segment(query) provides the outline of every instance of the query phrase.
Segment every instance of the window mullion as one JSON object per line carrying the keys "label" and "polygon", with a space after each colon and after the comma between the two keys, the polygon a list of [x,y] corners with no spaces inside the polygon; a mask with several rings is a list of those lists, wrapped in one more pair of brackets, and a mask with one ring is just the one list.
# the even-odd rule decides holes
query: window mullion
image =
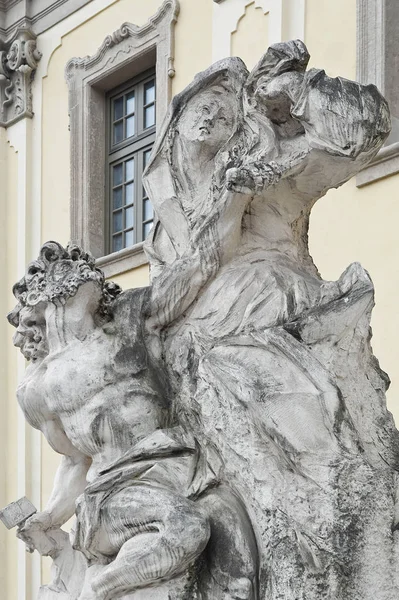
{"label": "window mullion", "polygon": [[143,106],[144,104],[144,83],[137,86],[137,104],[136,108],[137,112],[137,131],[140,135],[144,130]]}
{"label": "window mullion", "polygon": [[137,222],[136,237],[136,242],[140,242],[143,241],[143,213],[142,190],[142,178],[141,176],[143,168],[143,153],[144,152],[140,151],[137,156],[137,172],[135,182],[136,213]]}

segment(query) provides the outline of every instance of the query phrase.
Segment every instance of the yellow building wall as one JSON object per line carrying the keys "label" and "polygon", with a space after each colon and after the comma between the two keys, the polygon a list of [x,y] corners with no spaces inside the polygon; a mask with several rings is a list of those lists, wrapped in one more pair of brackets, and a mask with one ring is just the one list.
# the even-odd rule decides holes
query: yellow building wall
{"label": "yellow building wall", "polygon": [[199,2],[195,0],[179,0],[180,6],[180,12],[175,29],[175,64],[176,74],[172,82],[172,87],[173,95],[175,95],[186,87],[192,80],[195,74],[207,68],[212,63],[212,6],[213,2],[207,0]]}
{"label": "yellow building wall", "polygon": [[126,272],[116,276],[112,277],[112,281],[116,282],[123,290],[129,289],[135,287],[146,287],[149,283],[149,269],[148,265],[144,265],[129,272]]}
{"label": "yellow building wall", "polygon": [[[387,396],[389,408],[399,424],[399,368],[397,339],[399,332],[399,312],[396,307],[399,294],[399,258],[397,224],[399,220],[399,175],[395,175],[368,185],[360,189],[356,187],[356,181],[352,180],[337,190],[330,190],[313,208],[310,229],[310,251],[324,279],[335,280],[351,262],[359,261],[372,277],[376,291],[376,305],[373,312],[372,325],[373,333],[372,346],[381,366],[391,376],[392,384]],[[356,79],[356,2],[344,0],[307,0],[305,40],[311,55],[311,66],[324,68],[330,76],[340,75],[350,79]]]}
{"label": "yellow building wall", "polygon": [[269,35],[269,15],[264,13],[263,8],[255,6],[255,2],[246,7],[245,13],[240,19],[237,26],[237,30],[231,34],[231,56],[238,56],[243,60],[249,70],[252,70],[262,55],[267,49],[269,45],[268,41]]}

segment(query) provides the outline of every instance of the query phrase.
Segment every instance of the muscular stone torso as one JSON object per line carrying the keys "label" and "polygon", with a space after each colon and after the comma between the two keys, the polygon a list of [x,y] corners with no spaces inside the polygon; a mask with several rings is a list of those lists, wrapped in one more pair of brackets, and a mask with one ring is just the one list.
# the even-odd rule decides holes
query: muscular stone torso
{"label": "muscular stone torso", "polygon": [[68,455],[67,445],[92,458],[93,464],[89,474],[89,480],[94,478],[99,471],[117,459],[137,442],[165,425],[168,418],[167,391],[163,389],[145,345],[144,338],[133,325],[130,330],[125,330],[122,342],[118,336],[109,335],[101,328],[96,329],[84,343],[84,352],[80,340],[69,343],[59,352],[51,353],[39,364],[33,364],[27,370],[26,375],[18,390],[18,400],[29,422],[35,427],[43,430],[54,449]]}

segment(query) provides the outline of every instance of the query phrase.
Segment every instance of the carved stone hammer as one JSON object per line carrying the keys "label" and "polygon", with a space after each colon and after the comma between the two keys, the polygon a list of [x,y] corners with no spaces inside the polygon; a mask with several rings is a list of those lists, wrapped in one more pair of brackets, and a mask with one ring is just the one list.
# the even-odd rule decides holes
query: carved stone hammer
{"label": "carved stone hammer", "polygon": [[[22,498],[9,504],[0,511],[0,519],[9,530],[15,527],[22,527],[28,518],[37,512],[37,510],[27,497]],[[58,540],[53,538],[58,538],[61,530],[58,528],[44,532],[39,529],[31,532],[30,537],[32,544],[40,554],[44,556],[51,555],[57,547]],[[51,534],[57,534],[53,537]],[[65,532],[61,532],[65,535]]]}

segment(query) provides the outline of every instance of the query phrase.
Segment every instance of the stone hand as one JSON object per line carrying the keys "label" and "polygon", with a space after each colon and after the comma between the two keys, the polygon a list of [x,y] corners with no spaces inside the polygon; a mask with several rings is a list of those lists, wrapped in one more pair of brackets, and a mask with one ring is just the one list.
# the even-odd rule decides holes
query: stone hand
{"label": "stone hand", "polygon": [[243,167],[229,169],[226,173],[226,185],[228,190],[238,193],[253,195],[262,193],[265,188],[275,183],[280,179],[282,172],[281,167],[273,161],[266,164],[259,162]]}
{"label": "stone hand", "polygon": [[24,524],[17,529],[17,537],[25,542],[28,551],[32,553],[36,548],[42,555],[43,545],[43,538],[46,538],[45,550],[46,554],[52,550],[54,546],[50,541],[45,534],[52,526],[51,518],[49,513],[45,511],[36,513],[26,520]]}
{"label": "stone hand", "polygon": [[255,191],[256,184],[249,169],[242,167],[238,168],[230,168],[226,173],[226,186],[229,191],[245,194],[253,195]]}

